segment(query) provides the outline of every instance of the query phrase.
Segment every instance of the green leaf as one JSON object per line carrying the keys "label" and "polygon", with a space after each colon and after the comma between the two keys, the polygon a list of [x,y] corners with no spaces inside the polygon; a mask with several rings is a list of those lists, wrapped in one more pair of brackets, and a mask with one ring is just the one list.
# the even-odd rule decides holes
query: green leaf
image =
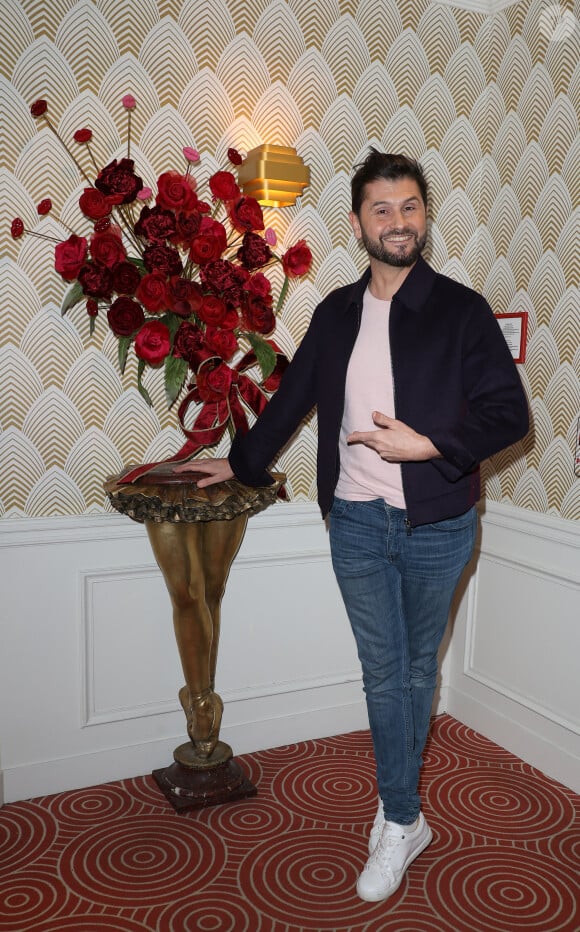
{"label": "green leaf", "polygon": [[146,272],[145,265],[142,259],[140,258],[130,256],[126,259],[133,264],[141,271]]}
{"label": "green leaf", "polygon": [[177,398],[180,392],[186,377],[188,369],[188,365],[186,360],[182,358],[170,355],[166,357],[164,365],[164,374],[165,394],[168,407],[171,407]]}
{"label": "green leaf", "polygon": [[145,387],[142,382],[142,376],[145,369],[146,364],[144,360],[140,359],[138,365],[138,377],[137,386],[140,393],[150,407],[154,406],[153,405],[151,398]]}
{"label": "green leaf", "polygon": [[275,313],[277,314],[281,309],[285,300],[288,291],[289,285],[289,280],[288,276],[285,276],[283,284],[278,300],[276,307]]}
{"label": "green leaf", "polygon": [[132,338],[127,336],[119,337],[118,348],[118,362],[121,373],[124,373],[128,353]]}
{"label": "green leaf", "polygon": [[96,318],[95,316],[90,316],[89,319],[89,331],[91,336],[94,334]]}
{"label": "green leaf", "polygon": [[61,308],[61,316],[64,316],[71,308],[75,306],[83,299],[84,295],[81,284],[76,280],[67,291],[65,294]]}
{"label": "green leaf", "polygon": [[182,318],[172,312],[168,312],[157,318],[166,325],[169,329],[172,341],[184,318]]}
{"label": "green leaf", "polygon": [[267,379],[274,369],[276,364],[276,353],[270,344],[261,336],[249,331],[246,335],[256,355],[257,360],[261,370],[263,380]]}

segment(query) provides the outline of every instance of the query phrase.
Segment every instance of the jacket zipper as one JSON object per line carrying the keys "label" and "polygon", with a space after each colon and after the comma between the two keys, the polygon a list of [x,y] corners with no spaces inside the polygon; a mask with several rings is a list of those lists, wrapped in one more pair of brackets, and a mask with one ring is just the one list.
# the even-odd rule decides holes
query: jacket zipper
{"label": "jacket zipper", "polygon": [[[392,329],[393,311],[396,306],[396,298],[393,298],[389,318],[389,348],[391,359],[391,374],[393,390],[394,414],[397,419],[397,397],[395,375],[395,370],[392,334]],[[408,514],[408,501],[405,486],[405,480],[403,466],[403,462],[400,465],[401,480],[405,502],[407,512],[404,521],[407,536],[411,536],[412,532],[412,526]]]}

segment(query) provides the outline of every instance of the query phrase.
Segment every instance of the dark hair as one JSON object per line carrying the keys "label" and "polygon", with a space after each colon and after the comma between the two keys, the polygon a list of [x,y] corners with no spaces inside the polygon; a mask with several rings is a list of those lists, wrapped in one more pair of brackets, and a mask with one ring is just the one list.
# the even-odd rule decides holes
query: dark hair
{"label": "dark hair", "polygon": [[366,185],[371,182],[382,178],[389,181],[393,181],[407,177],[414,179],[420,190],[425,207],[428,201],[427,184],[423,171],[418,162],[403,155],[383,153],[371,146],[369,153],[362,163],[354,166],[355,172],[351,181],[351,200],[353,213],[358,215],[364,198],[364,190]]}

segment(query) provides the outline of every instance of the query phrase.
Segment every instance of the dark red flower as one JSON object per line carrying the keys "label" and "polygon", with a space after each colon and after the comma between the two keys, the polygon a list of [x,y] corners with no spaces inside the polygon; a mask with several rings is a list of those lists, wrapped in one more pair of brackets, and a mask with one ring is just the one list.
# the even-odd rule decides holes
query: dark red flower
{"label": "dark red flower", "polygon": [[109,299],[113,289],[112,275],[111,271],[107,266],[97,263],[88,262],[84,264],[80,269],[76,277],[81,285],[84,294],[93,297],[103,299]]}
{"label": "dark red flower", "polygon": [[79,199],[79,206],[82,212],[91,220],[96,221],[108,216],[111,212],[113,204],[110,198],[95,188],[90,187],[85,189]]}
{"label": "dark red flower", "polygon": [[31,115],[36,118],[41,116],[45,114],[48,108],[47,102],[43,99],[39,99],[31,105],[30,110]]}
{"label": "dark red flower", "polygon": [[270,304],[267,300],[254,295],[248,294],[242,308],[242,314],[244,323],[247,330],[265,334],[271,333],[275,327],[275,317]]}
{"label": "dark red flower", "polygon": [[24,224],[21,218],[17,217],[12,220],[11,226],[11,236],[15,239],[20,238],[23,234],[25,229]]}
{"label": "dark red flower", "polygon": [[161,174],[158,179],[158,192],[155,203],[164,208],[176,211],[186,211],[193,210],[197,204],[196,185],[195,179],[190,175],[181,174],[175,171],[169,171]]}
{"label": "dark red flower", "polygon": [[151,366],[159,366],[169,354],[171,349],[171,339],[168,327],[160,321],[147,321],[140,329],[135,338],[135,352],[138,357],[143,360]]}
{"label": "dark red flower", "polygon": [[104,217],[95,222],[94,227],[94,232],[103,232],[107,230],[111,226],[111,222],[110,217]]}
{"label": "dark red flower", "polygon": [[142,179],[134,173],[134,160],[127,158],[123,158],[119,162],[115,159],[100,172],[95,181],[95,185],[103,194],[119,196],[119,203],[129,203],[135,199],[137,194],[143,187]]}
{"label": "dark red flower", "polygon": [[178,245],[188,248],[195,235],[199,232],[202,216],[198,209],[185,214],[181,212],[176,215],[175,222],[175,232],[171,238],[171,241]]}
{"label": "dark red flower", "polygon": [[86,303],[86,307],[87,313],[89,317],[96,317],[98,314],[98,302],[93,298],[89,298]]}
{"label": "dark red flower", "polygon": [[122,296],[116,299],[111,305],[107,313],[108,324],[116,337],[126,336],[132,336],[144,322],[145,318],[143,310],[140,304],[130,297]]}
{"label": "dark red flower", "polygon": [[209,186],[214,198],[224,201],[233,200],[240,197],[240,190],[235,178],[231,172],[223,171],[219,171],[209,178]]}
{"label": "dark red flower", "polygon": [[152,244],[145,249],[143,255],[143,260],[147,271],[152,272],[156,270],[164,272],[167,277],[176,274],[180,274],[183,268],[181,258],[178,251],[171,247],[161,244]]}
{"label": "dark red flower", "polygon": [[168,294],[169,306],[174,313],[181,317],[186,318],[190,317],[199,310],[203,298],[201,286],[197,283],[177,275],[171,277],[168,286]]}
{"label": "dark red flower", "polygon": [[122,240],[121,231],[119,227],[112,225],[106,231],[100,232],[95,232],[91,238],[90,245],[91,256],[95,261],[104,265],[111,269],[117,264],[125,259],[126,253]]}
{"label": "dark red flower", "polygon": [[282,262],[285,275],[291,278],[303,276],[309,271],[312,261],[312,254],[304,239],[300,240],[293,246],[289,248],[282,258]]}
{"label": "dark red flower", "polygon": [[216,326],[222,325],[225,320],[227,309],[226,303],[219,297],[211,295],[204,295],[201,305],[197,312],[200,319],[205,323]]}
{"label": "dark red flower", "polygon": [[219,259],[203,266],[200,270],[200,278],[205,289],[218,294],[235,291],[237,293],[244,287],[248,278],[248,272],[244,269],[227,260]]}
{"label": "dark red flower", "polygon": [[221,239],[216,236],[211,232],[204,234],[201,233],[194,237],[190,245],[189,259],[196,264],[200,265],[217,260],[221,255],[224,249]]}
{"label": "dark red flower", "polygon": [[249,277],[246,287],[249,293],[265,298],[271,295],[271,281],[261,272],[257,272]]}
{"label": "dark red flower", "polygon": [[37,213],[42,216],[48,214],[52,208],[52,202],[50,198],[44,198],[37,206]]}
{"label": "dark red flower", "polygon": [[204,335],[201,329],[196,325],[188,321],[184,321],[178,329],[174,340],[173,355],[186,359],[191,369],[195,371],[202,362],[210,358],[212,354],[205,345]]}
{"label": "dark red flower", "polygon": [[81,268],[86,258],[88,249],[87,240],[74,234],[65,241],[57,244],[55,248],[55,269],[65,280],[71,281],[78,277]]}
{"label": "dark red flower", "polygon": [[204,402],[219,402],[228,396],[234,375],[233,370],[222,361],[216,365],[208,363],[200,367],[197,373],[197,387],[200,399]]}
{"label": "dark red flower", "polygon": [[228,212],[230,220],[235,229],[240,232],[264,230],[264,223],[262,209],[260,205],[256,199],[249,197],[242,197],[235,202],[229,205]]}
{"label": "dark red flower", "polygon": [[242,244],[237,253],[238,258],[244,267],[251,270],[261,268],[269,262],[272,256],[270,248],[263,238],[259,234],[252,232],[245,232]]}
{"label": "dark red flower", "polygon": [[167,309],[168,301],[168,293],[166,275],[160,271],[155,271],[142,277],[136,292],[136,297],[143,305],[148,312],[153,314],[161,312]]}
{"label": "dark red flower", "polygon": [[227,152],[227,156],[230,162],[237,166],[242,165],[243,159],[239,152],[234,148],[229,148]]}
{"label": "dark red flower", "polygon": [[160,206],[152,208],[144,206],[141,211],[139,219],[135,225],[135,232],[138,236],[142,236],[152,243],[162,243],[167,239],[172,238],[176,231],[176,221],[173,212]]}
{"label": "dark red flower", "polygon": [[235,333],[231,330],[226,330],[208,326],[205,332],[205,342],[209,350],[226,361],[230,359],[238,349],[238,342]]}
{"label": "dark red flower", "polygon": [[90,141],[93,135],[91,130],[87,128],[83,128],[76,131],[73,137],[76,142],[80,144],[86,143]]}
{"label": "dark red flower", "polygon": [[113,267],[112,272],[113,290],[120,295],[134,295],[141,279],[140,272],[134,263],[129,261],[121,261]]}

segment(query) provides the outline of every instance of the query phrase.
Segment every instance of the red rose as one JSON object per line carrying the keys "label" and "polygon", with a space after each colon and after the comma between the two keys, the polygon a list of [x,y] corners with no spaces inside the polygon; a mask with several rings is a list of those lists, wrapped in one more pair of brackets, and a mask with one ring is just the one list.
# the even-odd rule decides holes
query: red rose
{"label": "red rose", "polygon": [[262,267],[268,263],[272,256],[270,248],[263,238],[259,234],[252,232],[245,232],[243,239],[242,246],[238,249],[237,256],[242,265],[247,269],[256,269]]}
{"label": "red rose", "polygon": [[155,271],[142,277],[136,292],[136,297],[144,306],[149,313],[158,313],[167,309],[168,302],[168,298],[166,277],[164,273],[159,271]]}
{"label": "red rose", "polygon": [[172,276],[169,282],[168,289],[168,298],[169,306],[174,313],[181,317],[188,318],[198,311],[201,305],[203,296],[201,287],[197,282],[193,282],[179,276]]}
{"label": "red rose", "polygon": [[262,209],[258,201],[250,197],[241,197],[238,201],[229,205],[228,213],[231,223],[237,231],[242,232],[264,229],[264,223]]}
{"label": "red rose", "polygon": [[77,276],[78,280],[81,285],[84,294],[98,298],[107,299],[111,296],[112,288],[112,276],[111,271],[107,266],[94,263],[85,263],[80,269]]}
{"label": "red rose", "polygon": [[186,359],[191,369],[195,371],[201,363],[210,358],[211,354],[205,345],[204,335],[201,329],[196,325],[188,321],[184,321],[179,327],[175,336],[174,343],[173,353],[176,357],[180,357]]}
{"label": "red rose", "polygon": [[200,399],[204,402],[218,402],[228,397],[234,374],[233,370],[222,361],[215,366],[210,363],[203,365],[197,373],[197,387]]}
{"label": "red rose", "polygon": [[110,226],[107,231],[94,233],[91,238],[90,247],[91,257],[96,261],[112,269],[116,264],[124,260],[126,256],[126,252],[122,242],[120,227],[114,226]]}
{"label": "red rose", "polygon": [[227,308],[225,302],[219,297],[211,295],[204,295],[201,305],[197,312],[200,319],[205,323],[215,326],[220,326],[225,319]]}
{"label": "red rose", "polygon": [[194,237],[190,246],[189,259],[196,264],[201,265],[211,261],[214,261],[220,257],[222,252],[222,247],[220,242],[217,237],[210,233],[205,235],[201,234]]}
{"label": "red rose", "polygon": [[76,131],[73,137],[76,142],[80,144],[86,143],[90,141],[93,135],[91,130],[87,128],[83,128]]}
{"label": "red rose", "polygon": [[21,218],[17,217],[12,221],[11,228],[11,234],[12,238],[16,239],[22,236],[24,232],[24,224]]}
{"label": "red rose", "polygon": [[112,201],[105,195],[95,188],[90,187],[85,189],[79,199],[79,206],[83,214],[93,221],[97,221],[103,218],[108,217],[112,209]]}
{"label": "red rose", "polygon": [[126,336],[132,336],[144,322],[145,318],[141,305],[136,301],[129,297],[123,296],[116,299],[110,307],[107,313],[108,324],[116,337]]}
{"label": "red rose", "polygon": [[248,292],[259,297],[266,298],[271,295],[271,282],[263,273],[258,272],[250,276],[246,285]]}
{"label": "red rose", "polygon": [[115,159],[100,172],[95,182],[95,186],[104,194],[119,196],[119,203],[129,203],[135,199],[138,193],[143,187],[142,179],[134,174],[134,163],[132,159],[122,158],[119,162]]}
{"label": "red rose", "polygon": [[161,174],[158,179],[158,192],[156,198],[156,204],[163,208],[175,211],[188,211],[194,209],[197,203],[196,186],[196,180],[190,175],[184,175],[174,171],[168,171]]}
{"label": "red rose", "polygon": [[282,263],[286,277],[299,277],[304,275],[309,271],[312,261],[312,253],[304,240],[300,240],[293,246],[289,248],[282,258]]}
{"label": "red rose", "polygon": [[275,327],[275,317],[269,302],[257,296],[251,295],[247,295],[242,309],[242,313],[245,326],[248,330],[257,332],[263,334],[269,334]]}
{"label": "red rose", "polygon": [[230,359],[238,349],[238,342],[234,332],[230,330],[219,329],[208,326],[205,332],[205,342],[209,350],[226,361]]}
{"label": "red rose", "polygon": [[37,213],[42,216],[48,214],[52,208],[52,202],[49,198],[45,198],[38,204],[37,209]]}
{"label": "red rose", "polygon": [[181,259],[178,251],[171,247],[161,244],[153,244],[145,248],[143,255],[144,264],[148,272],[161,271],[168,277],[175,274],[180,274],[183,268]]}
{"label": "red rose", "polygon": [[31,105],[30,110],[32,116],[36,118],[40,116],[44,115],[48,108],[48,105],[46,101],[41,98]]}
{"label": "red rose", "polygon": [[198,209],[186,214],[179,212],[175,219],[175,231],[171,239],[174,243],[188,248],[190,243],[193,238],[199,231],[202,217]]}
{"label": "red rose", "polygon": [[168,327],[160,321],[147,321],[140,329],[135,338],[135,352],[138,357],[143,360],[151,366],[159,366],[169,354],[171,347],[171,342],[170,333]]}
{"label": "red rose", "polygon": [[233,174],[226,171],[219,171],[209,178],[209,187],[214,198],[224,201],[229,201],[239,198],[240,194],[240,189]]}
{"label": "red rose", "polygon": [[134,295],[141,279],[141,275],[137,267],[131,261],[123,261],[115,265],[112,270],[113,289],[117,294]]}
{"label": "red rose", "polygon": [[86,239],[73,234],[65,241],[57,244],[55,248],[55,269],[65,280],[70,281],[74,280],[78,275],[87,255],[88,248]]}
{"label": "red rose", "polygon": [[176,230],[176,223],[174,214],[170,211],[160,207],[149,208],[148,206],[144,206],[141,211],[139,219],[135,225],[135,232],[138,236],[142,236],[154,243],[162,243],[167,239],[172,237]]}

